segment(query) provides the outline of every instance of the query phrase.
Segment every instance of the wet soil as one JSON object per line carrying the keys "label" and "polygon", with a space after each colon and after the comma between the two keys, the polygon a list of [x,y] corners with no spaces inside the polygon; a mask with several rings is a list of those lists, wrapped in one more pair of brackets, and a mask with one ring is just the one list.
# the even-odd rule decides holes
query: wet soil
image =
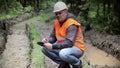
{"label": "wet soil", "polygon": [[90,38],[88,39],[91,41],[92,45],[104,51],[109,54],[110,54],[115,57],[120,61],[120,35],[113,35],[105,33],[101,33],[100,31],[93,29],[92,30],[85,32],[85,36]]}
{"label": "wet soil", "polygon": [[89,59],[90,63],[90,64],[96,66],[94,65],[104,66],[102,67],[107,66],[111,66],[111,67],[115,66],[119,66],[120,65],[120,61],[116,59],[116,58],[109,54],[108,54],[105,52],[97,48],[92,46],[93,45],[87,44],[86,51],[85,52],[85,56]]}

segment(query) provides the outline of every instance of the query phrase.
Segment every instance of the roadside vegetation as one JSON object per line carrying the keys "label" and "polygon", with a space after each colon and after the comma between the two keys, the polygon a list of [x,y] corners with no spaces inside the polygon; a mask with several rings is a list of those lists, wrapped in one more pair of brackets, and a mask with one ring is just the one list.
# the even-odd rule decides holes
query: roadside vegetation
{"label": "roadside vegetation", "polygon": [[23,23],[27,23],[28,24],[30,29],[29,28],[30,32],[29,31],[30,34],[29,36],[30,40],[31,44],[30,42],[31,46],[30,44],[31,47],[30,48],[31,52],[30,50],[30,56],[29,54],[31,61],[31,67],[34,68],[44,68],[44,56],[42,52],[41,51],[41,47],[36,43],[41,40],[40,35],[39,37],[39,32],[36,25],[38,24],[34,23],[34,21],[33,21],[36,17],[33,18],[28,20]]}
{"label": "roadside vegetation", "polygon": [[44,68],[44,56],[41,50],[41,46],[38,45],[37,42],[41,41],[41,37],[39,35],[39,31],[37,27],[37,25],[34,21],[34,19],[38,18],[41,22],[42,23],[48,25],[49,25],[49,23],[45,23],[47,22],[45,21],[54,16],[52,13],[48,13],[46,16],[46,13],[41,11],[38,16],[32,18],[28,20],[23,22],[23,23],[27,23],[28,24],[30,29],[29,28],[30,32],[30,35],[29,36],[31,44],[31,45],[30,49],[31,47],[30,51],[31,49],[30,53],[31,52],[30,56],[31,60],[31,66],[34,68]]}

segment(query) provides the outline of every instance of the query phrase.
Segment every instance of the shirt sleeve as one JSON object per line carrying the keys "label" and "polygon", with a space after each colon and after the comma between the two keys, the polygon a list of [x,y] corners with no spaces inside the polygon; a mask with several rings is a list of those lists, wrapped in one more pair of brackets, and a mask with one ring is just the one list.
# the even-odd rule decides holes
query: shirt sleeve
{"label": "shirt sleeve", "polygon": [[53,44],[55,41],[56,43],[57,38],[56,40],[55,31],[55,29],[53,29],[49,37],[48,38],[49,42]]}
{"label": "shirt sleeve", "polygon": [[66,34],[67,34],[65,39],[64,42],[57,42],[53,43],[53,49],[60,49],[65,48],[72,47],[75,41],[75,37],[76,39],[78,29],[76,25],[72,25],[68,27],[67,30]]}

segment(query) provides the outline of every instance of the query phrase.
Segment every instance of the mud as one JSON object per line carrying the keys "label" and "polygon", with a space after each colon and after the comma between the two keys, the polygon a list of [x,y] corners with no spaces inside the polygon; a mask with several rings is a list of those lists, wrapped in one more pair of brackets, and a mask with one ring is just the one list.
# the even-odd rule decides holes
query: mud
{"label": "mud", "polygon": [[120,61],[116,59],[116,58],[109,54],[108,54],[105,52],[97,48],[92,46],[93,45],[87,44],[86,51],[85,50],[85,55],[89,60],[90,64],[96,66],[97,65],[105,67],[106,66],[112,66],[110,67],[117,66],[115,67],[120,66]]}
{"label": "mud", "polygon": [[104,33],[100,33],[100,32],[94,29],[91,30],[85,33],[86,35],[85,36],[89,37],[90,42],[91,40],[92,45],[108,53],[109,54],[110,54],[115,57],[119,60],[120,60],[120,41],[119,43],[120,39],[120,35],[112,35]]}

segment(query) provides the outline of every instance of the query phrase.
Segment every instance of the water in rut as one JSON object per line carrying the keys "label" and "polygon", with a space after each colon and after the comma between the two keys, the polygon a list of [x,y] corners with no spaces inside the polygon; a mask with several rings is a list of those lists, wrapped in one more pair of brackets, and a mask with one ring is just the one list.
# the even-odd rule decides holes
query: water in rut
{"label": "water in rut", "polygon": [[88,59],[89,59],[90,63],[90,64],[94,65],[107,66],[105,65],[110,66],[119,66],[120,65],[120,61],[113,57],[112,55],[108,54],[105,52],[97,48],[92,46],[89,44],[87,44],[86,50],[85,54]]}

